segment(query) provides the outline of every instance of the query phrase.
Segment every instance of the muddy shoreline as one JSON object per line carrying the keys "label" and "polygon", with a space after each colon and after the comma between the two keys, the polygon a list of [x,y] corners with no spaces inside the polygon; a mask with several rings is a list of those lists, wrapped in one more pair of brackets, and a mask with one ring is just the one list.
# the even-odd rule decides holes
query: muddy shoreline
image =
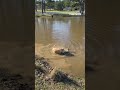
{"label": "muddy shoreline", "polygon": [[41,57],[37,55],[35,57],[35,90],[41,90],[39,89],[46,90],[64,90],[62,89],[67,90],[84,90],[85,88],[85,83],[84,78],[77,77],[72,75],[69,73],[63,72],[62,70],[58,69],[57,69],[54,67],[50,65],[49,61],[50,60],[43,57]]}

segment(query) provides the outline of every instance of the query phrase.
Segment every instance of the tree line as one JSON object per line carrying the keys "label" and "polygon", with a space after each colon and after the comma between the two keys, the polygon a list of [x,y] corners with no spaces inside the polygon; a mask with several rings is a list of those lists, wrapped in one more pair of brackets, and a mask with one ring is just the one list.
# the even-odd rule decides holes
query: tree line
{"label": "tree line", "polygon": [[36,11],[39,9],[43,10],[42,11],[43,14],[47,8],[47,10],[58,10],[60,11],[65,10],[75,11],[73,10],[79,10],[82,15],[85,9],[85,0],[35,0],[35,7]]}

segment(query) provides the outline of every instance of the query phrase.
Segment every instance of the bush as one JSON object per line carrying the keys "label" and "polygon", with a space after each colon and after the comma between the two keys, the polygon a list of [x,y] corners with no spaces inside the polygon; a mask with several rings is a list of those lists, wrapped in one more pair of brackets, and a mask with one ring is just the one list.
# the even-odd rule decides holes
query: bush
{"label": "bush", "polygon": [[64,3],[63,1],[57,1],[55,5],[55,9],[58,10],[63,10],[65,8]]}

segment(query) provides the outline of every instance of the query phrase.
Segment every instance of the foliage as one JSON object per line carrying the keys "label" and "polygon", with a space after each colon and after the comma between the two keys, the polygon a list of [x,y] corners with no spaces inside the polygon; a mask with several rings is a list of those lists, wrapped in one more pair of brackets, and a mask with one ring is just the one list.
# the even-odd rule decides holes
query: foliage
{"label": "foliage", "polygon": [[70,0],[64,0],[64,6],[66,7],[70,7],[71,5],[71,4]]}
{"label": "foliage", "polygon": [[[38,4],[36,5],[37,8],[37,5],[39,5],[41,7],[41,9],[43,9],[43,7],[41,7],[42,5],[41,5],[42,4],[41,1],[45,1],[45,5],[44,5],[45,6],[44,9],[53,9],[53,10],[60,10],[61,11],[61,10],[67,10],[67,9],[64,8],[69,8],[68,10],[73,10],[74,11],[74,10],[79,10],[83,14],[83,12],[85,10],[85,0],[57,0],[57,1],[56,0],[35,0],[35,3]],[[70,8],[72,8],[70,9]],[[37,9],[38,9],[38,8]]]}
{"label": "foliage", "polygon": [[55,1],[51,0],[46,0],[46,5],[48,9],[54,9],[55,5]]}
{"label": "foliage", "polygon": [[58,10],[63,10],[65,8],[64,3],[63,1],[56,1],[55,4],[55,9]]}

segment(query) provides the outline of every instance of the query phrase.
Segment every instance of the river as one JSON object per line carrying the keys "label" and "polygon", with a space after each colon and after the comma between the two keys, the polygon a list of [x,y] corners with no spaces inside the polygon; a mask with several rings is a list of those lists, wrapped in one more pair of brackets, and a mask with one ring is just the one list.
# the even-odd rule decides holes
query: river
{"label": "river", "polygon": [[[83,16],[78,17],[43,17],[35,18],[35,52],[36,54],[49,59],[51,62],[55,67],[63,69],[65,71],[81,77],[84,77],[85,73],[85,17]],[[52,52],[52,48],[68,48],[73,52],[75,56],[73,57],[69,57],[61,56],[57,55]]]}

